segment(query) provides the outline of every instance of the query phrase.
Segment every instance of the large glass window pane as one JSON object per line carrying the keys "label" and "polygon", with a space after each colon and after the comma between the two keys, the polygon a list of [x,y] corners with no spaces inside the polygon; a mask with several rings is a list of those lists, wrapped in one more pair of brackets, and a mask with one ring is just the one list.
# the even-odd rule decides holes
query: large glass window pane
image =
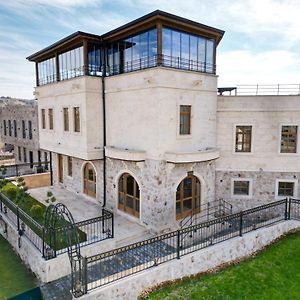
{"label": "large glass window pane", "polygon": [[140,56],[140,35],[139,35],[132,37],[132,59],[133,61],[132,66],[133,70],[141,69],[140,68],[140,60],[139,62]]}
{"label": "large glass window pane", "polygon": [[172,31],[172,45],[171,50],[172,62],[172,66],[179,68],[180,66],[180,47],[181,36],[180,32],[176,31]]}
{"label": "large glass window pane", "polygon": [[134,196],[134,178],[130,175],[128,175],[127,180],[127,194],[133,196]]}
{"label": "large glass window pane", "polygon": [[197,46],[198,38],[195,36],[191,35],[190,38],[190,69],[193,70],[197,70],[197,60],[198,44]]}
{"label": "large glass window pane", "polygon": [[124,41],[124,71],[127,72],[131,71],[132,69],[131,65],[132,61],[132,38],[130,38],[125,40]]}
{"label": "large glass window pane", "polygon": [[213,73],[214,71],[214,61],[213,56],[214,58],[214,42],[211,40],[207,40],[206,55],[206,72]]}
{"label": "large glass window pane", "polygon": [[157,30],[155,29],[149,31],[149,54],[150,66],[152,66],[156,65],[157,51]]}
{"label": "large glass window pane", "polygon": [[63,80],[83,75],[83,46],[76,48],[63,53],[59,55],[60,76],[60,80]]}
{"label": "large glass window pane", "polygon": [[38,63],[38,77],[39,85],[42,85],[54,82],[56,81],[56,71],[55,58],[51,58],[44,61]]}
{"label": "large glass window pane", "polygon": [[[100,76],[102,75],[101,70],[101,54],[100,45],[90,44],[88,46],[88,62],[89,74],[91,75]],[[78,61],[78,66],[83,65],[81,61],[81,48],[78,48],[78,52],[77,54],[79,58]]]}
{"label": "large glass window pane", "polygon": [[149,33],[147,32],[140,34],[140,52],[141,64],[141,68],[144,68],[148,66],[149,50]]}
{"label": "large glass window pane", "polygon": [[163,28],[162,33],[162,47],[163,61],[163,65],[167,66],[171,66],[171,30],[167,28]]}
{"label": "large glass window pane", "polygon": [[190,49],[189,42],[189,35],[184,33],[181,33],[181,68],[184,69],[189,69],[189,47]]}

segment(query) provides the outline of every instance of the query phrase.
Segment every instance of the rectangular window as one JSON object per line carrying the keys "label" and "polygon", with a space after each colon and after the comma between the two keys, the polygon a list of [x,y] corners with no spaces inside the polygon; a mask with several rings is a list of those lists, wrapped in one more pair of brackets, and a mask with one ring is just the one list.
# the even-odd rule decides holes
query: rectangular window
{"label": "rectangular window", "polygon": [[18,159],[20,163],[22,160],[21,151],[21,147],[18,146]]}
{"label": "rectangular window", "polygon": [[9,132],[9,136],[12,136],[12,127],[11,120],[8,120],[8,126]]}
{"label": "rectangular window", "polygon": [[45,109],[41,109],[41,121],[42,129],[46,129],[46,114]]}
{"label": "rectangular window", "polygon": [[297,136],[298,126],[282,126],[281,133],[281,148],[280,152],[283,153],[296,153],[297,151]]}
{"label": "rectangular window", "polygon": [[41,160],[41,152],[42,151],[38,150],[38,161],[40,164]]}
{"label": "rectangular window", "polygon": [[235,152],[251,152],[251,148],[252,130],[252,126],[236,126],[236,139]]}
{"label": "rectangular window", "polygon": [[17,137],[17,123],[15,119],[14,122],[14,136]]}
{"label": "rectangular window", "polygon": [[51,108],[49,109],[48,110],[49,125],[49,129],[52,130],[53,130],[54,125],[53,120],[53,109]]}
{"label": "rectangular window", "polygon": [[3,120],[3,125],[4,133],[5,137],[7,134],[6,121],[7,120]]}
{"label": "rectangular window", "polygon": [[29,137],[30,141],[32,138],[32,121],[29,120],[28,123]]}
{"label": "rectangular window", "polygon": [[23,158],[25,164],[27,161],[27,155],[26,148],[23,148]]}
{"label": "rectangular window", "polygon": [[278,182],[278,196],[280,196],[289,197],[287,196],[293,197],[294,195],[294,187],[295,183],[293,182]]}
{"label": "rectangular window", "polygon": [[72,177],[72,157],[68,156],[68,176]]}
{"label": "rectangular window", "polygon": [[26,137],[26,133],[25,122],[26,121],[22,120],[22,135],[24,140]]}
{"label": "rectangular window", "polygon": [[69,131],[69,112],[68,108],[63,108],[63,112],[64,124],[64,131]]}
{"label": "rectangular window", "polygon": [[73,108],[74,110],[74,131],[76,132],[80,132],[80,112],[79,107],[75,107]]}
{"label": "rectangular window", "polygon": [[180,130],[180,135],[189,135],[191,132],[191,106],[189,105],[180,105],[180,125],[179,132]]}
{"label": "rectangular window", "polygon": [[249,196],[250,188],[250,182],[245,180],[246,181],[239,180],[235,180],[233,184],[233,194],[236,195]]}

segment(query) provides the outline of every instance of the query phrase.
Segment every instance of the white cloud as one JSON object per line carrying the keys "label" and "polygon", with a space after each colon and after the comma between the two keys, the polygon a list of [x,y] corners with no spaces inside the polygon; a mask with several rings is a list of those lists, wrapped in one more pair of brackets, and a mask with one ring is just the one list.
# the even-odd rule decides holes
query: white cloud
{"label": "white cloud", "polygon": [[217,72],[219,76],[219,86],[230,86],[238,84],[269,84],[300,83],[299,78],[300,60],[297,53],[286,51],[268,51],[255,54],[250,51],[246,50],[244,51],[231,51],[219,54],[218,59]]}

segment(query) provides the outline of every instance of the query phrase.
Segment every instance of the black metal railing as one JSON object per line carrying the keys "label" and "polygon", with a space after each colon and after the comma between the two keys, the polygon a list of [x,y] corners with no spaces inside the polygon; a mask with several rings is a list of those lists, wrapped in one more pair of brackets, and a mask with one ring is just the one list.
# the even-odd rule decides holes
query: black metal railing
{"label": "black metal railing", "polygon": [[[62,226],[57,228],[53,228],[49,231],[42,225],[37,222],[0,191],[0,212],[2,217],[9,219],[16,229],[20,237],[24,235],[38,250],[46,260],[53,258],[63,253],[67,252],[67,245],[64,239],[65,227]],[[102,209],[102,215],[98,217],[82,221],[75,224],[78,228],[80,245],[82,247],[110,238],[114,238],[114,218],[113,213],[105,209]]]}
{"label": "black metal railing", "polygon": [[192,214],[187,216],[180,221],[180,228],[182,229],[186,227],[194,225],[220,217],[231,214],[233,209],[232,204],[222,199],[221,199],[209,202],[202,204],[197,208],[195,208],[192,212]]}
{"label": "black metal railing", "polygon": [[25,163],[21,164],[7,165],[3,166],[6,170],[2,173],[0,173],[0,178],[6,178],[15,177],[40,173],[45,173],[49,172],[50,166],[50,162],[46,161],[42,161],[44,162],[39,162]]}
{"label": "black metal railing", "polygon": [[229,96],[241,96],[246,95],[244,96],[250,95],[248,96],[279,95],[300,95],[300,84],[250,84],[246,85],[238,85],[234,87],[222,87],[218,88],[218,92],[220,95]]}
{"label": "black metal railing", "polygon": [[[82,259],[82,268],[85,274],[82,284],[87,292],[117,280],[131,275],[169,261],[210,246],[242,235],[257,229],[282,221],[290,219],[295,219],[300,220],[300,200],[292,199],[287,198],[237,213],[232,214],[175,231],[109,251],[88,257]],[[185,236],[184,240],[181,236]]]}
{"label": "black metal railing", "polygon": [[[106,65],[106,76],[111,76],[154,67],[159,66],[163,66],[171,68],[214,74],[216,73],[216,68],[215,64],[210,63],[196,60],[179,57],[171,56],[161,54],[159,55],[147,56],[137,59],[128,61],[124,61],[117,64],[110,64]],[[87,74],[91,76],[101,76],[104,69],[104,65],[93,65],[89,64],[88,66],[83,66],[75,68],[68,70],[63,70],[59,72],[59,81],[67,80],[73,78],[82,76]],[[47,76],[39,78],[38,85],[43,85],[55,82],[58,80],[56,74],[52,74]]]}

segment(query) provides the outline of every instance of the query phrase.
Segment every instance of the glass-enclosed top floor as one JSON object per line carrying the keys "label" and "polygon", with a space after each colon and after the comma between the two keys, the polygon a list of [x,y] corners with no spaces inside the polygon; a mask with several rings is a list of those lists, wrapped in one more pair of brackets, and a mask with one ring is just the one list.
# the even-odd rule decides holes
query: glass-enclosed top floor
{"label": "glass-enclosed top floor", "polygon": [[37,85],[42,85],[85,75],[92,76],[110,76],[158,66],[180,69],[211,74],[215,74],[215,51],[217,42],[216,38],[195,33],[180,29],[170,23],[166,24],[154,25],[142,30],[136,30],[127,35],[107,41],[99,37],[99,40],[83,38],[76,43],[40,59],[36,61],[37,81]]}

